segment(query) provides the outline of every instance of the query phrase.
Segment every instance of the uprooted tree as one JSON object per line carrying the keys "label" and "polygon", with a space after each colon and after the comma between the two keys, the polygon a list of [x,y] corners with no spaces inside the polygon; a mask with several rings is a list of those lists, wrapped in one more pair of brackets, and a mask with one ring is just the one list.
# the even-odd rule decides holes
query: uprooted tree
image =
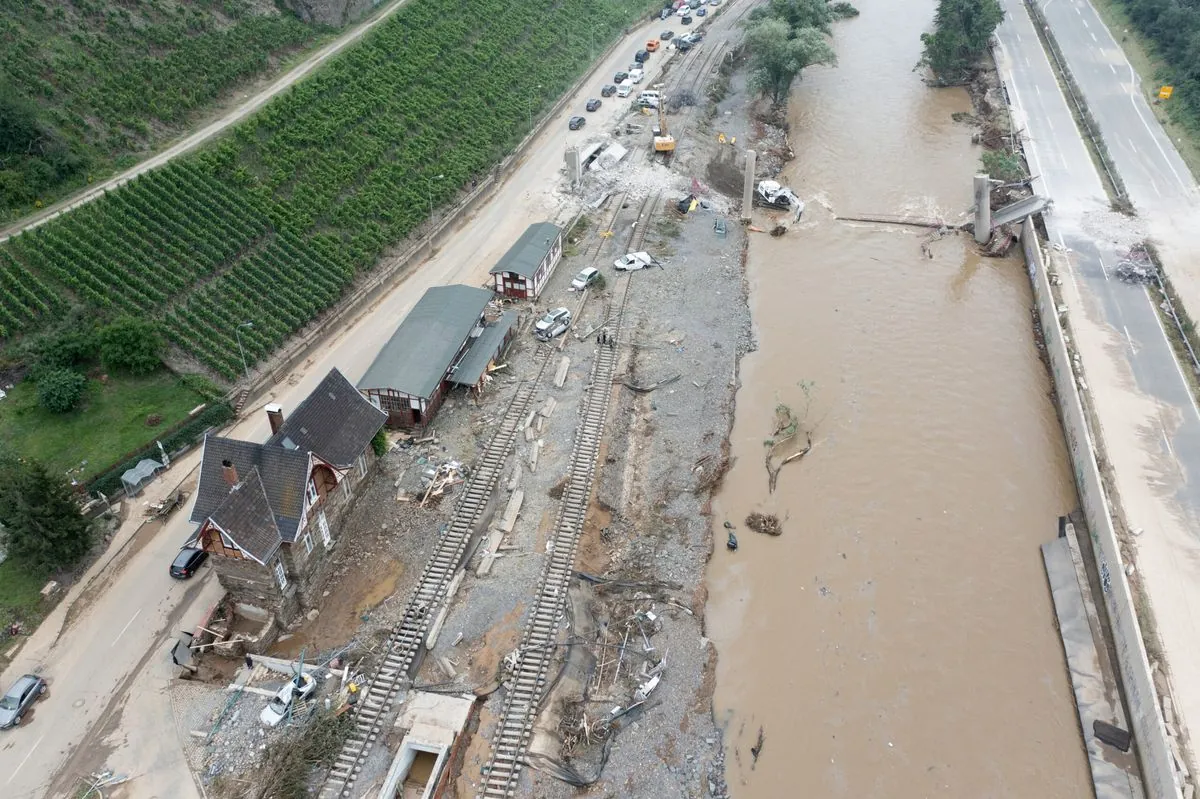
{"label": "uprooted tree", "polygon": [[769,493],[774,492],[779,474],[783,466],[801,459],[811,451],[813,446],[813,427],[808,422],[814,384],[810,381],[800,381],[799,386],[805,397],[804,407],[798,417],[789,405],[778,403],[775,409],[774,429],[771,436],[764,441],[765,455],[765,465],[769,478]]}

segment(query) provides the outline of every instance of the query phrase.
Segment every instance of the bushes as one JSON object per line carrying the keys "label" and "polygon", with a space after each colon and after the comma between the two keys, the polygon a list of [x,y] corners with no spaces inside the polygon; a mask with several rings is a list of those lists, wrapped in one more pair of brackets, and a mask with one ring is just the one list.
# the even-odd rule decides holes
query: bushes
{"label": "bushes", "polygon": [[40,374],[37,383],[39,405],[53,413],[65,413],[74,409],[82,398],[88,381],[84,375],[67,369],[49,369]]}
{"label": "bushes", "polygon": [[381,457],[386,454],[388,447],[387,435],[385,429],[381,428],[371,440],[371,446],[374,453],[377,457]]}
{"label": "bushes", "polygon": [[165,345],[157,324],[149,320],[123,316],[100,331],[99,346],[101,358],[108,368],[125,371],[134,375],[143,375],[151,373],[161,366],[161,356]]}
{"label": "bushes", "polygon": [[6,529],[7,539],[6,544],[10,555],[35,568],[49,570],[65,568],[73,565],[89,551],[92,542],[89,523],[80,513],[68,486],[61,477],[51,475],[39,463],[0,456],[0,520]]}
{"label": "bushes", "polygon": [[922,34],[923,56],[918,66],[928,66],[942,85],[954,85],[964,83],[969,77],[976,64],[986,51],[991,36],[1002,20],[1004,13],[997,0],[939,0],[935,18],[935,32]]}

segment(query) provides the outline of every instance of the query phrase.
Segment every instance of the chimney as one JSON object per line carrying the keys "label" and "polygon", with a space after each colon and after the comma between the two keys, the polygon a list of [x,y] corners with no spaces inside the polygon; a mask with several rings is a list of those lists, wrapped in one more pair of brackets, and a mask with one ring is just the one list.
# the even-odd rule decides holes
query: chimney
{"label": "chimney", "polygon": [[227,459],[222,461],[222,470],[224,479],[230,487],[237,487],[239,480],[237,470],[231,461]]}
{"label": "chimney", "polygon": [[265,405],[265,409],[270,423],[270,427],[273,435],[278,433],[283,425],[284,419],[281,405],[274,403]]}

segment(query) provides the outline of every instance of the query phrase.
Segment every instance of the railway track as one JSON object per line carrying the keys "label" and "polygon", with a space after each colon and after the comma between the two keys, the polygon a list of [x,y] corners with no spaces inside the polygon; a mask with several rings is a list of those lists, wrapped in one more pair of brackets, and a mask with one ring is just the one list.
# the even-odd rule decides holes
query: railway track
{"label": "railway track", "polygon": [[[514,795],[555,651],[554,647],[565,610],[566,591],[574,572],[577,547],[591,497],[598,456],[610,403],[614,373],[619,359],[618,348],[601,346],[591,369],[590,385],[583,403],[569,463],[568,482],[563,494],[554,531],[547,548],[547,556],[518,649],[515,667],[507,686],[484,775],[482,799],[506,799]],[[630,275],[619,276],[606,317],[610,322],[609,327],[619,342],[629,291]],[[631,250],[641,246],[662,192],[646,197],[637,215],[641,223],[633,228],[627,245]]]}
{"label": "railway track", "polygon": [[550,357],[551,347],[539,347],[535,354],[537,370],[533,378],[519,385],[497,430],[477,463],[457,501],[452,516],[421,576],[417,589],[400,622],[393,629],[387,641],[383,662],[365,690],[361,691],[353,720],[353,731],[343,745],[320,792],[321,799],[350,796],[362,765],[383,731],[382,727],[399,689],[406,685],[430,627],[442,609],[450,583],[463,563],[472,533],[497,484],[514,441],[536,393]]}

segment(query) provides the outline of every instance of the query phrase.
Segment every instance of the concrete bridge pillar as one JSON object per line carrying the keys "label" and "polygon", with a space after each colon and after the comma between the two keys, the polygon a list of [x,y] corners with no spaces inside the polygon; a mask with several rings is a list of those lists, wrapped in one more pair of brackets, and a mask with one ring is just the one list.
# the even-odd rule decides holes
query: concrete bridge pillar
{"label": "concrete bridge pillar", "polygon": [[988,174],[977,174],[974,178],[974,199],[975,205],[974,228],[974,238],[978,244],[986,244],[991,236],[990,180]]}

